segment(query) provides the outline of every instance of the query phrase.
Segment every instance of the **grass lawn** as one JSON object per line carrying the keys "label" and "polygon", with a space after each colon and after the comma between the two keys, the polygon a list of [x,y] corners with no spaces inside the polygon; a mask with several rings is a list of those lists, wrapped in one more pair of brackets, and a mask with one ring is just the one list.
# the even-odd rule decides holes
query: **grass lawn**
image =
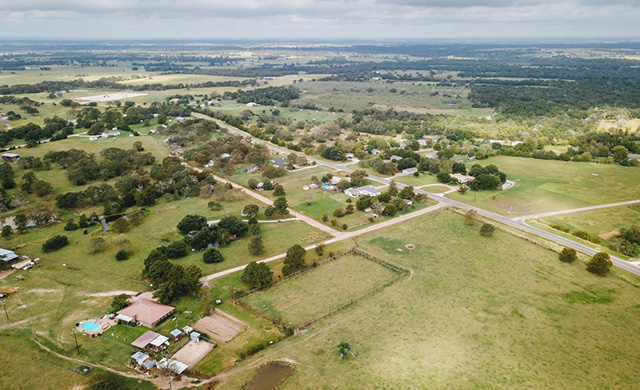
{"label": "grass lawn", "polygon": [[[462,216],[446,211],[440,211],[386,229],[361,236],[357,241],[361,249],[413,270],[412,278],[397,283],[333,316],[312,326],[307,333],[287,339],[250,360],[268,361],[290,359],[296,362],[296,373],[284,388],[462,388],[466,389],[497,388],[634,388],[640,377],[636,367],[640,359],[640,340],[633,336],[640,331],[640,290],[615,276],[598,277],[588,273],[580,262],[569,265],[559,262],[556,253],[499,231],[492,238],[480,237],[477,226],[465,226]],[[222,388],[238,388],[255,373],[255,368],[238,371],[231,374]],[[343,341],[349,342],[357,356],[347,360],[338,358],[337,345]],[[417,245],[413,251],[406,250],[404,246],[408,241]]]}
{"label": "grass lawn", "polygon": [[395,179],[396,182],[417,187],[430,184],[438,184],[438,181],[434,175],[425,174],[421,173],[417,178],[412,174],[399,177]]}
{"label": "grass lawn", "polygon": [[300,275],[285,280],[270,288],[253,293],[242,299],[249,306],[271,317],[280,317],[286,322],[291,322],[295,325],[299,326],[335,308],[347,303],[351,300],[392,279],[399,275],[381,265],[357,255],[346,255]]}
{"label": "grass lawn", "polygon": [[637,189],[640,184],[640,168],[592,163],[581,163],[498,156],[482,162],[481,165],[495,164],[499,169],[507,174],[508,179],[515,181],[517,187],[504,191],[484,191],[478,192],[470,191],[464,194],[454,193],[448,196],[454,199],[461,201],[502,214],[524,215],[596,205],[635,199],[639,197]]}

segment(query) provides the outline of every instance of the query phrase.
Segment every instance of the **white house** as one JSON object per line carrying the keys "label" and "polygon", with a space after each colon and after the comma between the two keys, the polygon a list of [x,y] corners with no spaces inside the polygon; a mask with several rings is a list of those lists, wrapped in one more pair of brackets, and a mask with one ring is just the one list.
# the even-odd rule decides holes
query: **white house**
{"label": "white house", "polygon": [[344,191],[345,195],[352,197],[358,197],[364,195],[372,196],[377,196],[381,194],[381,191],[375,187],[371,185],[367,185],[361,187],[349,188]]}
{"label": "white house", "polygon": [[418,172],[418,168],[414,167],[412,168],[407,168],[402,171],[405,174],[413,174],[417,172]]}

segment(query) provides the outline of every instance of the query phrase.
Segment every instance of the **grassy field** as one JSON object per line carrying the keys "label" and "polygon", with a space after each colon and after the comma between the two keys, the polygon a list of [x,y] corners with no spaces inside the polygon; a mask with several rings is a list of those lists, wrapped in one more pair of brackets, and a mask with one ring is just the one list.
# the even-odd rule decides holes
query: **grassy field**
{"label": "grassy field", "polygon": [[449,197],[492,211],[503,214],[522,215],[569,209],[636,199],[639,195],[637,189],[640,184],[640,168],[591,163],[583,163],[530,159],[500,156],[483,161],[480,165],[495,164],[502,171],[507,173],[507,178],[516,182],[516,187],[505,191],[484,191],[478,192],[470,191],[465,194],[453,193]]}
{"label": "grassy field", "polygon": [[268,289],[253,293],[243,298],[243,302],[252,308],[272,317],[279,317],[284,321],[299,326],[335,308],[340,306],[397,276],[394,272],[381,265],[356,255],[346,255],[327,264],[318,267],[301,275],[288,279]]}
{"label": "grassy field", "polygon": [[[450,212],[441,211],[380,232],[374,232],[360,237],[357,241],[361,249],[413,270],[413,276],[311,327],[308,333],[292,337],[259,354],[248,362],[289,359],[296,362],[296,375],[285,384],[285,389],[382,388],[455,388],[459,389],[512,388],[634,388],[640,376],[636,369],[640,356],[640,342],[634,335],[640,331],[639,289],[613,276],[598,277],[586,272],[582,263],[569,265],[559,262],[555,253],[499,231],[491,239],[478,235],[479,225],[466,227],[461,216]],[[250,378],[258,367],[242,370],[243,365],[229,377],[223,388],[238,388]],[[343,341],[350,343],[357,357],[340,360],[336,346]],[[411,253],[403,246],[410,242],[417,246]]]}
{"label": "grassy field", "polygon": [[417,178],[413,175],[406,175],[399,177],[395,179],[397,182],[417,187],[430,184],[437,184],[439,183],[435,176],[427,174],[421,173]]}

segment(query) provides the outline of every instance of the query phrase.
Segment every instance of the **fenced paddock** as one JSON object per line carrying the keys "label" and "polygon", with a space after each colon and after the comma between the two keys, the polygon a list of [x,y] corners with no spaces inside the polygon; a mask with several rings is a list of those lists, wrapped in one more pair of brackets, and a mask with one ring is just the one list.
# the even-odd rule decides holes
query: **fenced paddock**
{"label": "fenced paddock", "polygon": [[238,301],[244,307],[275,323],[289,327],[306,327],[319,320],[347,307],[361,299],[373,294],[409,275],[409,270],[372,256],[356,249],[335,256],[315,267],[310,268],[275,283],[264,289],[252,291]]}

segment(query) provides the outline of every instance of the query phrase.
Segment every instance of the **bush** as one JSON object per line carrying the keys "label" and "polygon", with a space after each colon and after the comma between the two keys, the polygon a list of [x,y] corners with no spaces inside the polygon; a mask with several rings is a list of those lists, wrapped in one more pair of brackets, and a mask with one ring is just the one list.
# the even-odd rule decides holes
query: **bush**
{"label": "bush", "polygon": [[128,259],[128,255],[126,251],[124,250],[119,250],[116,254],[115,256],[116,260],[121,261],[126,260]]}
{"label": "bush", "polygon": [[64,230],[69,231],[73,231],[78,229],[79,227],[79,225],[75,223],[74,218],[70,219],[66,225],[65,224]]}
{"label": "bush", "polygon": [[222,255],[219,251],[218,249],[212,248],[204,252],[203,257],[203,261],[208,264],[222,262],[224,259]]}
{"label": "bush", "polygon": [[551,224],[550,227],[556,230],[562,231],[568,233],[570,232],[570,228],[564,226],[559,224]]}
{"label": "bush", "polygon": [[494,232],[495,232],[495,228],[492,224],[486,223],[484,224],[483,224],[480,230],[480,234],[487,237],[491,237]]}
{"label": "bush", "polygon": [[63,235],[57,235],[53,237],[52,237],[45,242],[42,247],[43,252],[51,252],[60,249],[65,246],[68,245],[68,237]]}
{"label": "bush", "polygon": [[587,270],[592,273],[598,275],[603,276],[608,273],[613,264],[612,263],[609,254],[605,252],[600,252],[595,254],[592,259],[588,262],[587,266]]}
{"label": "bush", "polygon": [[566,248],[566,247],[560,252],[559,256],[559,260],[566,263],[573,263],[576,259],[577,261],[577,253],[575,249],[571,248]]}

